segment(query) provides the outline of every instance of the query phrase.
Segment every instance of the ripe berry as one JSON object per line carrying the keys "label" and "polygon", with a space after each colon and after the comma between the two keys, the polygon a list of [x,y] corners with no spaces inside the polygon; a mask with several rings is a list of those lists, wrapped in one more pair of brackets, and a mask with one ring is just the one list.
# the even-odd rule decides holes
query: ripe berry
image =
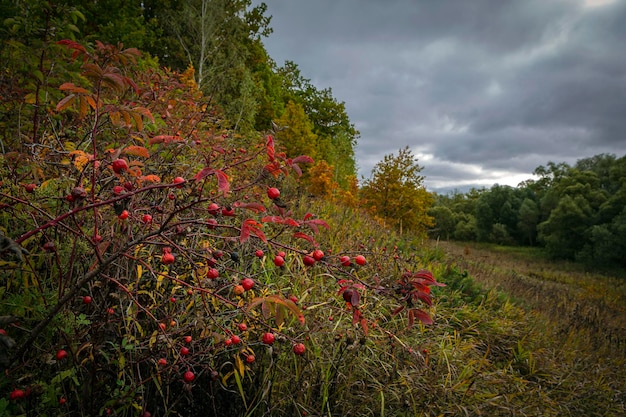
{"label": "ripe berry", "polygon": [[27,192],[32,193],[34,192],[37,186],[35,185],[37,184],[25,184],[24,187]]}
{"label": "ripe berry", "polygon": [[62,360],[68,357],[68,352],[62,349],[57,351],[56,356],[57,360]]}
{"label": "ripe berry", "polygon": [[215,229],[218,224],[217,220],[213,218],[209,218],[206,223],[208,228],[211,229]]}
{"label": "ripe berry", "polygon": [[262,337],[262,341],[264,344],[271,345],[274,343],[275,339],[275,337],[273,333],[269,332],[265,333],[264,333]]}
{"label": "ripe berry", "polygon": [[287,257],[286,256],[286,253],[284,251],[280,251],[276,254],[279,256],[283,258]]}
{"label": "ripe berry", "polygon": [[82,298],[82,302],[85,304],[91,304],[92,300],[92,297],[88,295]]}
{"label": "ripe berry", "polygon": [[52,241],[46,241],[48,242],[44,243],[43,248],[46,252],[52,252],[56,251],[56,246],[54,242]]}
{"label": "ripe berry", "polygon": [[177,301],[175,297],[170,297],[170,302],[175,303]]}
{"label": "ripe berry", "polygon": [[315,264],[315,260],[312,256],[308,256],[308,255],[303,257],[303,261],[304,265],[308,266],[312,266]]}
{"label": "ripe berry", "polygon": [[124,189],[130,192],[130,190],[131,192],[134,188],[133,184],[130,181],[126,181],[124,184]]}
{"label": "ripe berry", "polygon": [[239,336],[235,335],[234,334],[231,338],[231,340],[232,344],[236,345],[240,343],[241,343],[241,338]]}
{"label": "ripe berry", "polygon": [[115,314],[115,310],[112,308],[107,308],[107,310],[106,311],[108,315],[112,315]]}
{"label": "ripe berry", "polygon": [[120,220],[124,220],[128,218],[129,216],[129,212],[127,210],[123,210],[118,216],[118,217]]}
{"label": "ripe berry", "polygon": [[117,159],[112,162],[112,168],[115,173],[118,174],[128,169],[128,165],[126,160],[124,159]]}
{"label": "ripe berry", "polygon": [[183,356],[185,356],[189,354],[189,349],[186,347],[182,347],[180,350],[180,354]]}
{"label": "ripe berry", "polygon": [[267,194],[269,198],[273,200],[279,197],[280,195],[280,191],[276,188],[272,187],[267,190]]}
{"label": "ripe berry", "polygon": [[219,272],[217,269],[213,268],[209,268],[207,271],[207,278],[210,279],[217,279],[219,276]]}
{"label": "ripe berry", "polygon": [[87,194],[86,190],[82,187],[74,187],[71,191],[71,195],[74,199],[75,200],[81,200],[85,198],[86,198]]}
{"label": "ripe berry", "polygon": [[246,362],[249,364],[251,364],[255,362],[255,356],[253,355],[247,355],[246,358]]}
{"label": "ripe berry", "polygon": [[113,187],[113,193],[117,195],[121,194],[124,190],[124,188],[122,186],[118,185]]}
{"label": "ripe berry", "polygon": [[59,405],[63,405],[65,404],[67,400],[63,397],[62,396],[59,400]]}
{"label": "ripe berry", "polygon": [[241,285],[236,285],[233,287],[233,291],[235,295],[242,295],[245,291],[244,287]]}
{"label": "ripe berry", "polygon": [[177,188],[182,188],[185,181],[185,179],[181,177],[175,177],[173,181],[173,183],[177,185]]}
{"label": "ripe berry", "polygon": [[174,255],[172,253],[168,252],[163,254],[161,260],[162,264],[167,265],[174,263],[175,259]]}
{"label": "ripe berry", "polygon": [[239,323],[238,325],[238,329],[242,332],[248,331],[247,330],[247,325],[244,323]]}
{"label": "ripe berry", "polygon": [[223,251],[219,250],[217,250],[213,252],[213,257],[216,259],[220,259],[222,258],[224,254]]}
{"label": "ripe berry", "polygon": [[313,251],[312,255],[315,260],[318,261],[322,260],[324,256],[324,252],[318,249],[314,251]]}
{"label": "ripe berry", "polygon": [[188,335],[183,338],[184,342],[188,344],[192,342],[192,336]]}
{"label": "ripe berry", "polygon": [[362,255],[357,255],[355,258],[355,263],[361,266],[365,265],[366,263],[366,258]]}
{"label": "ripe berry", "polygon": [[349,256],[341,256],[340,259],[341,264],[344,266],[349,266],[351,265],[351,261]]}
{"label": "ripe berry", "polygon": [[342,294],[343,298],[346,302],[352,302],[352,298],[354,294],[354,290],[350,289],[346,289]]}
{"label": "ripe berry", "polygon": [[19,400],[24,398],[25,397],[25,393],[23,390],[19,389],[14,389],[10,394],[9,399],[12,400]]}
{"label": "ripe berry", "polygon": [[153,218],[152,217],[150,214],[144,214],[142,217],[142,222],[146,224],[148,224],[152,223]]}
{"label": "ripe berry", "polygon": [[230,346],[233,342],[231,338],[227,338],[224,342],[226,346]]}
{"label": "ripe berry", "polygon": [[184,373],[183,378],[186,382],[190,383],[195,379],[195,375],[192,371],[188,371]]}
{"label": "ripe berry", "polygon": [[235,212],[234,208],[230,207],[225,207],[223,208],[222,209],[222,215],[225,216],[230,217],[235,216]]}
{"label": "ripe berry", "polygon": [[95,242],[99,242],[102,241],[102,236],[99,234],[95,234],[93,238],[93,239]]}
{"label": "ripe berry", "polygon": [[246,291],[252,289],[255,283],[253,279],[249,278],[246,278],[241,281],[241,284]]}
{"label": "ripe berry", "polygon": [[164,358],[159,358],[157,362],[159,366],[166,366],[167,364],[167,360]]}
{"label": "ripe berry", "polygon": [[298,300],[298,298],[294,295],[290,295],[289,297],[289,301],[290,300],[295,304],[297,304]]}
{"label": "ripe berry", "polygon": [[283,257],[278,255],[274,258],[274,264],[279,267],[283,266],[285,261]]}
{"label": "ripe berry", "polygon": [[159,328],[163,331],[165,331],[166,328],[166,324],[164,323],[159,323]]}
{"label": "ripe berry", "polygon": [[207,208],[208,212],[212,215],[216,215],[219,213],[220,209],[219,205],[215,203],[211,203]]}
{"label": "ripe berry", "polygon": [[298,343],[293,346],[293,351],[295,354],[300,356],[304,354],[306,349],[304,344],[300,343]]}
{"label": "ripe berry", "polygon": [[261,258],[265,255],[264,254],[263,250],[258,249],[257,251],[256,249],[255,255],[256,257]]}

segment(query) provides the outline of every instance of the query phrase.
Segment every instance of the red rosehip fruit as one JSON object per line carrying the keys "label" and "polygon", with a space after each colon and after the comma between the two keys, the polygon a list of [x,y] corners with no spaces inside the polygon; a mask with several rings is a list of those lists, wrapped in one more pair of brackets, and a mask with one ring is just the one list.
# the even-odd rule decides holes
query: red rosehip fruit
{"label": "red rosehip fruit", "polygon": [[129,212],[127,210],[123,210],[118,216],[118,217],[120,220],[124,220],[128,218],[129,216]]}
{"label": "red rosehip fruit", "polygon": [[305,345],[301,343],[298,343],[293,346],[293,351],[296,355],[303,356],[306,350]]}
{"label": "red rosehip fruit", "polygon": [[61,349],[57,351],[56,356],[57,360],[59,360],[59,361],[67,358],[68,354],[66,350]]}
{"label": "red rosehip fruit", "polygon": [[180,354],[183,356],[187,356],[189,353],[189,349],[186,347],[182,347],[180,350]]}
{"label": "red rosehip fruit", "polygon": [[170,252],[168,252],[163,254],[161,259],[161,263],[165,265],[169,265],[173,263],[174,263],[175,259],[174,255]]}
{"label": "red rosehip fruit", "polygon": [[272,187],[267,190],[267,194],[269,198],[273,200],[278,198],[280,195],[280,191],[276,188]]}
{"label": "red rosehip fruit", "polygon": [[247,325],[244,323],[239,323],[238,325],[238,329],[242,332],[248,331],[247,330]]}
{"label": "red rosehip fruit", "polygon": [[212,215],[216,215],[219,214],[220,209],[219,205],[215,203],[211,203],[207,208],[208,212]]}
{"label": "red rosehip fruit", "polygon": [[36,184],[29,183],[31,184],[25,184],[24,187],[25,190],[30,193],[33,193],[37,187]]}
{"label": "red rosehip fruit", "polygon": [[233,335],[231,338],[231,340],[232,344],[237,345],[240,343],[241,343],[241,338],[238,336],[237,335]]}
{"label": "red rosehip fruit", "polygon": [[9,399],[12,400],[19,400],[24,398],[25,397],[25,393],[23,390],[19,389],[14,389],[10,394]]}
{"label": "red rosehip fruit", "polygon": [[150,214],[144,214],[142,217],[142,222],[146,224],[148,224],[152,223],[153,218],[152,217]]}
{"label": "red rosehip fruit", "polygon": [[366,264],[366,258],[362,255],[357,255],[354,260],[356,264],[362,266]]}
{"label": "red rosehip fruit", "polygon": [[211,229],[215,229],[218,225],[218,221],[214,218],[209,218],[206,223],[208,228]]}
{"label": "red rosehip fruit", "polygon": [[246,362],[249,364],[251,364],[255,362],[255,356],[251,354],[246,356]]}
{"label": "red rosehip fruit", "polygon": [[316,261],[318,261],[322,260],[324,256],[324,252],[318,249],[313,251],[312,256]]}
{"label": "red rosehip fruit", "polygon": [[246,278],[241,281],[241,283],[242,287],[247,291],[253,288],[253,287],[255,283],[253,279],[249,278]]}
{"label": "red rosehip fruit", "polygon": [[270,332],[265,332],[262,337],[262,341],[264,344],[271,345],[274,343],[275,339],[275,338],[274,334]]}
{"label": "red rosehip fruit", "polygon": [[185,382],[190,383],[195,379],[195,375],[192,371],[188,371],[184,373],[183,378]]}
{"label": "red rosehip fruit", "polygon": [[281,267],[284,265],[285,261],[283,257],[278,255],[274,258],[274,261],[273,261],[276,266]]}
{"label": "red rosehip fruit", "polygon": [[222,209],[222,215],[227,217],[231,217],[235,216],[235,212],[234,208],[230,207],[225,207],[223,208]]}
{"label": "red rosehip fruit", "polygon": [[256,257],[261,258],[265,255],[264,254],[263,250],[259,250],[261,249],[257,250],[256,249],[255,255]]}
{"label": "red rosehip fruit", "polygon": [[245,291],[244,287],[241,285],[236,285],[233,287],[233,291],[235,295],[242,295]]}
{"label": "red rosehip fruit", "polygon": [[117,195],[121,194],[124,190],[124,188],[122,186],[118,185],[113,187],[113,193]]}
{"label": "red rosehip fruit", "polygon": [[112,168],[115,173],[118,174],[128,169],[128,165],[127,160],[119,158],[121,159],[117,159],[112,162]]}
{"label": "red rosehip fruit", "polygon": [[351,260],[349,256],[341,256],[340,259],[341,264],[344,266],[350,266],[351,264]]}
{"label": "red rosehip fruit", "polygon": [[210,279],[217,279],[219,276],[219,272],[217,269],[213,268],[209,268],[207,271],[207,278]]}
{"label": "red rosehip fruit", "polygon": [[308,255],[303,257],[303,261],[304,265],[308,266],[312,266],[314,265],[316,261],[315,260],[312,256],[308,256]]}
{"label": "red rosehip fruit", "polygon": [[158,359],[157,363],[158,365],[163,367],[167,365],[167,360],[165,358],[162,358]]}
{"label": "red rosehip fruit", "polygon": [[87,304],[85,305],[91,304],[92,300],[92,297],[88,295],[87,295],[82,298],[82,300],[83,304]]}
{"label": "red rosehip fruit", "polygon": [[283,258],[287,257],[286,256],[286,253],[284,251],[280,251],[276,254],[279,256]]}
{"label": "red rosehip fruit", "polygon": [[188,335],[186,337],[185,335],[183,339],[185,343],[190,344],[192,341],[192,336]]}
{"label": "red rosehip fruit", "polygon": [[185,181],[185,179],[181,177],[175,177],[173,181],[173,183],[177,185],[177,188],[182,188]]}

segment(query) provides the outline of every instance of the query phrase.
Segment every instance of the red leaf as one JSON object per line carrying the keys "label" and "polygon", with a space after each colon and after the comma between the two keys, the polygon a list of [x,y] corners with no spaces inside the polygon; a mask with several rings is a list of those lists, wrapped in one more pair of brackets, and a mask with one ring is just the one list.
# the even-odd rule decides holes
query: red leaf
{"label": "red leaf", "polygon": [[261,213],[266,211],[266,209],[264,205],[260,203],[254,203],[256,202],[248,203],[236,202],[232,204],[233,207],[247,209],[257,213],[261,212]]}
{"label": "red leaf", "polygon": [[128,146],[122,150],[122,154],[132,155],[141,157],[148,158],[150,157],[149,152],[145,147],[137,146],[132,145],[134,146]]}
{"label": "red leaf", "polygon": [[312,244],[316,244],[313,238],[301,232],[295,232],[293,236],[295,238],[299,238],[304,239],[312,243]]}
{"label": "red leaf", "polygon": [[360,323],[363,330],[365,336],[367,336],[369,331],[367,320],[365,318],[361,318]]}
{"label": "red leaf", "polygon": [[209,175],[214,173],[214,171],[212,168],[208,167],[205,167],[199,171],[194,177],[195,181],[199,181],[203,179]]}
{"label": "red leaf", "polygon": [[420,321],[425,325],[430,325],[434,323],[432,319],[429,314],[420,309],[413,309],[409,311],[409,313],[410,317],[412,312],[413,317]]}
{"label": "red leaf", "polygon": [[284,220],[282,217],[278,216],[266,216],[261,219],[262,222],[269,223],[284,224]]}
{"label": "red leaf", "polygon": [[253,233],[263,241],[267,243],[267,239],[264,234],[259,228],[263,226],[255,220],[251,219],[246,219],[242,225],[240,235],[240,242],[242,243],[248,240],[251,232]]}
{"label": "red leaf", "polygon": [[215,170],[215,174],[217,177],[219,190],[223,193],[225,197],[229,191],[230,187],[228,180],[228,176],[223,172],[219,170]]}
{"label": "red leaf", "polygon": [[314,216],[313,215],[312,213],[306,213],[303,220],[305,220],[305,221]]}
{"label": "red leaf", "polygon": [[267,154],[270,161],[274,161],[275,156],[274,141],[272,136],[268,135],[267,139],[266,148]]}
{"label": "red leaf", "polygon": [[312,219],[314,220],[310,220],[303,222],[303,224],[309,226],[314,232],[315,233],[319,233],[319,229],[318,226],[320,226],[325,227],[325,228],[330,230],[330,225],[329,227],[328,223],[323,220],[319,219]]}
{"label": "red leaf", "polygon": [[302,171],[298,165],[296,164],[292,164],[291,167],[296,173],[298,176],[298,177],[302,176]]}
{"label": "red leaf", "polygon": [[393,310],[392,315],[396,315],[398,314],[406,308],[404,307],[406,306],[402,305]]}
{"label": "red leaf", "polygon": [[154,137],[150,139],[149,144],[156,144],[161,143],[168,144],[172,142],[182,142],[182,138],[180,136],[166,135],[160,135]]}
{"label": "red leaf", "polygon": [[314,160],[310,157],[306,155],[302,155],[293,159],[292,162],[293,164],[302,163],[314,163]]}
{"label": "red leaf", "polygon": [[360,293],[357,291],[353,289],[352,291],[350,303],[353,306],[358,306],[360,302]]}

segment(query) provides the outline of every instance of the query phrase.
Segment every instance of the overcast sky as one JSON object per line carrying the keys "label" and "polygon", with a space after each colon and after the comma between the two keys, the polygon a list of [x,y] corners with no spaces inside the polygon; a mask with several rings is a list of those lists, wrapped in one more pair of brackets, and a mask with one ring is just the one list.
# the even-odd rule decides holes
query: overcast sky
{"label": "overcast sky", "polygon": [[281,66],[285,60],[294,61],[307,79],[320,89],[330,87],[336,99],[345,103],[350,118],[361,134],[356,150],[359,177],[369,178],[374,165],[386,155],[408,146],[418,158],[428,190],[442,192],[454,189],[466,191],[472,186],[489,187],[496,183],[516,186],[520,181],[531,178],[533,169],[550,161],[574,163],[579,159],[602,153],[626,154],[626,0],[265,0],[274,33],[263,41],[270,56]]}

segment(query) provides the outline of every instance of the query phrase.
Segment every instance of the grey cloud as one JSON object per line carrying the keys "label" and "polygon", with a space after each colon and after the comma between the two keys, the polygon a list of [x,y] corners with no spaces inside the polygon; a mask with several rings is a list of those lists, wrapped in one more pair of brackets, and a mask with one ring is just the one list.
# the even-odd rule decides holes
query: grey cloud
{"label": "grey cloud", "polygon": [[361,136],[356,152],[360,175],[368,178],[371,168],[384,156],[408,145],[424,152],[426,183],[481,183],[492,180],[502,183],[516,174],[527,172],[529,176],[536,167],[549,161],[570,162],[604,152],[624,154],[626,149],[626,56],[622,52],[626,31],[626,2],[618,0],[600,7],[585,7],[585,0],[458,0],[454,1],[400,0],[265,0],[276,32],[264,41],[270,54],[279,64],[286,59],[297,62],[304,76],[322,88],[331,87],[336,98],[343,101]]}

